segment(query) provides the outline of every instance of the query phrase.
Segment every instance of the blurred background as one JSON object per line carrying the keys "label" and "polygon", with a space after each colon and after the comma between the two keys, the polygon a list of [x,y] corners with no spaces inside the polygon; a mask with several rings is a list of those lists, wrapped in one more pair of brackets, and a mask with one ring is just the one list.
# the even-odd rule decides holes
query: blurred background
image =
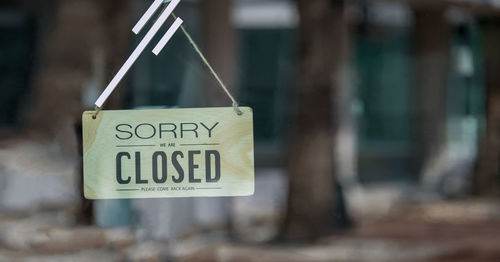
{"label": "blurred background", "polygon": [[[500,261],[500,0],[183,0],[175,11],[242,105],[254,108],[256,192],[252,197],[88,201],[82,196],[81,113],[94,108],[93,103],[144,35],[134,35],[130,30],[153,0],[1,0],[0,13],[0,261],[388,261]],[[180,30],[157,58],[147,48],[108,102],[104,109],[228,106],[232,104],[210,75]],[[160,37],[169,26],[163,26]]]}

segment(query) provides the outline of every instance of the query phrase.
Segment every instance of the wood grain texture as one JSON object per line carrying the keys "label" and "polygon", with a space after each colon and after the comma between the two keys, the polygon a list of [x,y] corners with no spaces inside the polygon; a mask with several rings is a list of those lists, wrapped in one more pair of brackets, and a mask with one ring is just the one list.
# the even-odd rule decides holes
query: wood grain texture
{"label": "wood grain texture", "polygon": [[[153,198],[176,197],[248,196],[254,193],[253,113],[251,108],[241,106],[244,115],[238,116],[232,108],[212,108],[144,110],[101,111],[96,119],[91,118],[95,111],[84,112],[82,117],[83,127],[84,177],[84,193],[86,198],[91,199]],[[220,167],[220,178],[215,183],[209,180],[217,180],[217,166]],[[153,163],[157,163],[156,176],[153,175]],[[163,169],[165,165],[166,181]],[[140,177],[136,176],[139,169]]]}

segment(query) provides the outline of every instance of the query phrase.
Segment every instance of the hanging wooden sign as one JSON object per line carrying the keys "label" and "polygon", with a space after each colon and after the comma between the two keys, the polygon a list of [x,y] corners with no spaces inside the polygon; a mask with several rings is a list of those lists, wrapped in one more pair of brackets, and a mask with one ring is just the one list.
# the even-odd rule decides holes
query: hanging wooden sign
{"label": "hanging wooden sign", "polygon": [[93,111],[83,112],[84,196],[89,199],[157,198],[170,197],[188,197],[246,196],[254,194],[254,159],[253,136],[253,116],[251,108],[240,106],[241,115],[236,114],[232,107],[222,108],[102,111],[97,114]]}

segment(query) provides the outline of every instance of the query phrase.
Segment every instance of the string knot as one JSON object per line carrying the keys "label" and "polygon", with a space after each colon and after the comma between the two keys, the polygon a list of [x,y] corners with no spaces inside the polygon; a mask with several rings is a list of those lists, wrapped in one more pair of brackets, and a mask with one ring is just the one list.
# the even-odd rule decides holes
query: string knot
{"label": "string knot", "polygon": [[98,114],[101,110],[101,107],[97,106],[95,108],[95,112],[92,116],[93,119],[95,120],[96,119]]}
{"label": "string knot", "polygon": [[234,109],[237,114],[237,115],[241,115],[244,113],[239,109],[239,105],[235,100],[232,105]]}

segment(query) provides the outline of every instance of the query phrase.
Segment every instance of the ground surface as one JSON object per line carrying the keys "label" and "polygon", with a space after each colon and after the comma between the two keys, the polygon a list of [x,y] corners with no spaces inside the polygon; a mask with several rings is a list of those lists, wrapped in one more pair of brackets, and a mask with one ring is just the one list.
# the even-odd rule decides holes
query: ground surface
{"label": "ground surface", "polygon": [[126,228],[107,230],[94,227],[74,227],[70,218],[59,212],[35,213],[29,216],[16,217],[0,215],[0,262],[15,261],[74,261],[78,262],[95,261],[220,261],[224,262],[283,261],[309,261],[376,262],[380,261],[411,262],[496,262],[500,261],[500,205],[493,201],[459,201],[420,205],[410,205],[400,208],[381,219],[359,224],[351,229],[324,238],[314,243],[290,245],[280,244],[248,244],[229,242],[224,233],[197,234],[174,243],[146,242],[138,240],[137,232]]}

